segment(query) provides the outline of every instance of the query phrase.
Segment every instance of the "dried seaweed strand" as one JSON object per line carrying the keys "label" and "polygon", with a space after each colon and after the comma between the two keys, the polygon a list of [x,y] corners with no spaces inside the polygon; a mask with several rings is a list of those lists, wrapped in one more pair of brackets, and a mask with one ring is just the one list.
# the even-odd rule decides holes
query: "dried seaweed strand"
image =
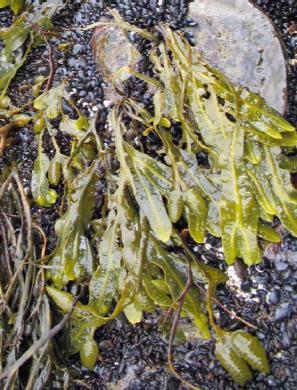
{"label": "dried seaweed strand", "polygon": [[41,348],[57,334],[62,330],[70,318],[74,310],[76,305],[80,298],[81,294],[80,294],[74,298],[71,308],[61,321],[46,334],[43,336],[26,351],[9,369],[3,372],[0,376],[1,381],[9,376],[14,375],[21,366],[29,359]]}

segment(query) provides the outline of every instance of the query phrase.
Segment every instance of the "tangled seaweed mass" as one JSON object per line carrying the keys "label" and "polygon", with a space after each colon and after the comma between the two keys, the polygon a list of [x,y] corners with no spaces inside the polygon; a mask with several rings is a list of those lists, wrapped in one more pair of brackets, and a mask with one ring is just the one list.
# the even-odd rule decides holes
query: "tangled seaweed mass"
{"label": "tangled seaweed mass", "polygon": [[[67,90],[67,83],[55,84],[50,37],[55,36],[51,19],[55,12],[63,7],[63,1],[36,2],[33,6],[21,1],[0,1],[0,7],[10,6],[16,15],[11,26],[0,33],[4,45],[0,57],[0,114],[3,124],[0,128],[0,153],[4,154],[12,134],[24,125],[31,124],[38,145],[31,183],[32,201],[42,209],[59,205],[59,215],[55,224],[56,246],[48,252],[46,235],[31,215],[31,200],[27,197],[13,161],[9,162],[1,174],[0,201],[1,234],[0,257],[1,261],[0,292],[1,303],[0,376],[4,388],[46,388],[50,375],[60,379],[67,374],[54,345],[58,334],[62,329],[64,348],[70,355],[79,353],[83,367],[93,369],[100,353],[94,337],[95,330],[123,313],[132,325],[141,322],[144,313],[154,312],[158,308],[164,310],[170,325],[167,335],[169,341],[168,360],[170,369],[180,380],[185,381],[174,366],[173,347],[176,334],[181,330],[180,317],[188,316],[203,339],[214,337],[216,341],[215,354],[236,383],[243,386],[252,377],[252,369],[268,374],[270,369],[264,348],[256,337],[242,330],[226,331],[217,325],[213,311],[213,303],[218,285],[226,282],[227,276],[218,268],[208,265],[191,248],[190,242],[203,244],[208,234],[221,238],[226,264],[231,265],[239,257],[248,265],[260,263],[265,242],[277,243],[282,239],[275,228],[278,220],[292,235],[297,236],[297,191],[291,182],[291,173],[296,171],[296,157],[291,157],[297,145],[297,130],[256,95],[231,83],[222,73],[212,68],[190,44],[183,34],[164,24],[148,31],[124,22],[117,11],[111,10],[112,19],[98,24],[128,36],[129,31],[137,34],[147,41],[152,72],[142,73],[131,62],[117,70],[109,82],[116,99],[110,106],[106,130],[112,142],[107,142],[96,129],[97,117],[90,118],[80,112]],[[7,94],[11,83],[32,49],[43,43],[48,49],[50,72],[48,77],[38,76],[32,88],[32,98],[23,106],[15,108]],[[151,105],[147,107],[124,92],[130,76],[147,83],[151,96]],[[153,135],[158,147],[153,155],[145,150],[146,139]],[[60,133],[69,139],[69,151],[64,151],[59,144]],[[98,187],[101,183],[104,188],[103,200],[98,202]],[[46,153],[45,145],[49,140],[54,148],[50,156]],[[196,158],[201,152],[205,156],[203,164]],[[67,381],[76,381],[68,372]],[[198,388],[185,382],[191,388]]]}

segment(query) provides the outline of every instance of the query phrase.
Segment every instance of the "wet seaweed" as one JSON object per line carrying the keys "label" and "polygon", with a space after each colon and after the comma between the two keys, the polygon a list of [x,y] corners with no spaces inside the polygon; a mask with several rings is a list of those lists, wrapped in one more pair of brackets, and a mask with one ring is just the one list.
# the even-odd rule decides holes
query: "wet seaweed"
{"label": "wet seaweed", "polygon": [[[266,354],[258,339],[243,331],[227,332],[219,327],[214,320],[213,307],[217,285],[226,282],[226,275],[217,268],[209,266],[189,248],[184,237],[189,237],[199,244],[204,243],[207,233],[222,238],[225,260],[230,265],[240,256],[248,265],[260,263],[262,256],[259,238],[276,243],[281,239],[270,224],[276,216],[293,235],[297,236],[296,213],[296,191],[290,181],[290,172],[294,172],[294,160],[282,153],[282,147],[296,146],[296,130],[258,96],[231,84],[225,76],[209,66],[195,49],[191,47],[183,35],[163,26],[158,27],[159,39],[156,34],[136,28],[123,21],[116,12],[112,11],[116,28],[139,33],[153,43],[149,58],[154,66],[154,77],[143,75],[128,67],[121,69],[152,85],[154,108],[151,112],[133,99],[123,97],[110,111],[107,130],[113,137],[113,146],[104,144],[96,130],[96,118],[90,121],[78,111],[63,85],[38,88],[33,105],[35,114],[32,118],[38,144],[38,153],[32,176],[32,199],[39,207],[52,207],[60,197],[62,202],[55,229],[58,241],[54,250],[45,256],[46,238],[41,228],[32,221],[29,204],[16,171],[12,170],[0,187],[1,217],[6,228],[1,228],[0,258],[5,272],[1,273],[1,317],[3,332],[9,336],[1,339],[1,380],[5,379],[4,388],[19,387],[47,386],[54,366],[55,376],[62,372],[53,351],[54,338],[62,329],[71,342],[66,347],[71,355],[79,352],[83,366],[92,370],[100,354],[94,336],[95,330],[123,313],[131,324],[140,323],[145,312],[153,312],[159,307],[173,315],[169,337],[168,360],[170,369],[183,381],[173,363],[173,344],[181,316],[188,316],[203,338],[216,337],[216,356],[236,382],[243,386],[252,376],[251,368],[264,373],[270,372]],[[154,133],[161,142],[156,154],[153,158],[126,135],[133,126],[144,139]],[[70,154],[62,153],[57,138],[58,131],[67,134],[71,147]],[[96,185],[105,181],[104,205],[97,206]],[[48,136],[54,147],[54,155],[49,158],[43,148],[44,136]],[[198,165],[197,156],[201,151],[208,156],[208,165]],[[180,125],[182,134],[179,140],[174,139],[171,129],[176,124]],[[114,76],[113,84],[118,90],[123,91],[119,71]],[[2,97],[5,101],[10,78],[4,78]],[[1,149],[8,131],[0,127]],[[63,320],[53,327],[57,321],[56,309],[63,314]],[[18,126],[22,125],[28,119],[18,117]],[[11,117],[11,111],[4,107],[6,118]],[[31,326],[31,334],[26,333],[26,325]],[[62,195],[57,190],[58,186],[64,190]],[[39,240],[32,234],[35,228]],[[12,78],[19,69],[14,67]],[[17,123],[15,116],[11,125]],[[82,291],[78,296],[74,290]]]}

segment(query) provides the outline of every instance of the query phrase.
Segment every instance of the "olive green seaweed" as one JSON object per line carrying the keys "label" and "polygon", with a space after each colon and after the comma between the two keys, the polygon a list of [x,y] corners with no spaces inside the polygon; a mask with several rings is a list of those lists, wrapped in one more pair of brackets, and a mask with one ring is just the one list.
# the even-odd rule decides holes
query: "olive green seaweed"
{"label": "olive green seaweed", "polygon": [[[205,339],[216,337],[215,355],[238,385],[244,386],[252,377],[252,369],[269,374],[269,365],[265,351],[257,338],[242,330],[226,332],[216,324],[213,307],[217,286],[227,281],[227,276],[217,268],[206,263],[204,258],[191,250],[194,243],[204,244],[209,234],[221,238],[225,261],[230,266],[240,257],[247,265],[258,264],[262,258],[262,250],[268,242],[279,243],[282,237],[273,227],[278,220],[292,235],[297,236],[297,192],[291,182],[291,174],[297,171],[295,148],[297,144],[297,130],[277,113],[266,105],[262,98],[231,83],[224,75],[209,65],[181,34],[164,25],[158,27],[158,35],[130,25],[122,20],[117,11],[111,9],[112,24],[123,30],[141,34],[152,43],[149,53],[154,75],[143,75],[126,66],[122,71],[149,83],[153,103],[151,111],[132,98],[124,97],[110,109],[106,127],[102,132],[97,129],[97,118],[88,119],[79,112],[67,91],[64,83],[43,89],[46,78],[37,78],[32,89],[34,114],[29,115],[12,107],[7,94],[11,82],[33,48],[44,41],[44,35],[37,28],[52,29],[51,17],[63,1],[38,2],[30,8],[26,1],[0,1],[0,7],[10,6],[16,15],[12,26],[0,32],[5,47],[0,54],[0,114],[10,118],[11,126],[32,126],[38,146],[31,180],[32,202],[41,207],[54,207],[59,214],[55,224],[56,244],[50,254],[46,252],[46,236],[42,229],[32,222],[29,206],[16,173],[4,178],[0,188],[0,205],[10,211],[0,215],[7,232],[0,225],[0,264],[5,271],[0,279],[1,314],[1,328],[9,330],[9,341],[15,336],[22,342],[25,320],[35,329],[27,345],[48,334],[51,326],[62,314],[67,324],[58,341],[69,354],[79,353],[83,366],[93,370],[100,355],[94,331],[123,313],[131,324],[140,323],[145,313],[151,313],[160,308],[167,311],[164,329],[172,324],[169,336],[169,367],[176,374],[171,353],[175,333],[181,334],[183,326],[179,319],[187,317],[198,335]],[[49,339],[28,364],[28,388],[45,388],[55,364],[55,375],[61,371],[54,355],[55,340]],[[0,370],[8,380],[6,387],[19,385],[18,371],[11,372],[21,355],[17,345],[9,348],[0,333]],[[114,75],[113,84],[118,91],[124,91],[119,72]],[[69,149],[61,149],[59,137],[61,133],[69,139]],[[152,153],[149,147],[149,136],[152,131],[158,140]],[[44,244],[41,249],[32,234],[33,227],[38,231]],[[8,244],[15,250],[16,258],[12,265]],[[9,215],[15,213],[21,217],[11,223]],[[52,146],[50,156],[45,145],[49,138]],[[32,305],[37,303],[36,311],[26,306],[25,299]],[[14,299],[10,293],[15,287],[19,295]],[[35,292],[29,293],[31,282]],[[136,135],[131,139],[131,129]]]}
{"label": "olive green seaweed", "polygon": [[[258,244],[258,236],[263,237],[263,215],[268,214],[270,222],[275,215],[292,234],[296,235],[297,190],[291,184],[289,171],[293,170],[294,159],[282,155],[281,146],[287,146],[289,139],[292,146],[296,146],[296,130],[276,112],[267,107],[263,99],[252,93],[234,86],[219,72],[209,66],[181,35],[174,33],[166,26],[159,29],[164,37],[157,50],[152,50],[151,59],[155,66],[156,72],[163,83],[155,92],[154,101],[156,117],[152,116],[136,103],[131,100],[126,103],[129,107],[128,112],[133,112],[133,118],[138,115],[150,131],[155,131],[162,141],[167,153],[166,162],[171,165],[175,192],[174,199],[179,202],[178,210],[183,208],[181,198],[177,196],[178,191],[183,192],[184,209],[192,238],[198,243],[203,242],[207,231],[222,238],[226,262],[231,265],[237,257],[242,257],[248,265],[259,263],[261,259],[261,251]],[[182,138],[178,146],[174,145],[170,132],[159,123],[165,117],[169,122],[179,122],[182,128]],[[199,218],[192,218],[199,226],[195,233],[191,222],[189,206],[186,201],[190,190],[195,193],[196,206],[191,209],[198,214],[202,213]],[[208,154],[209,168],[198,166],[195,154],[201,151]],[[170,214],[173,214],[172,207],[173,196],[169,194]],[[177,222],[178,218],[173,216],[173,222]],[[199,206],[197,200],[199,196]]]}
{"label": "olive green seaweed", "polygon": [[[240,256],[249,265],[261,262],[261,246],[258,238],[276,243],[282,239],[270,225],[275,215],[291,233],[296,235],[297,193],[290,181],[290,157],[282,158],[281,147],[296,146],[296,130],[267,105],[261,98],[252,93],[232,85],[221,73],[210,67],[179,33],[174,33],[169,27],[163,26],[158,29],[165,39],[151,49],[150,55],[157,79],[146,78],[131,69],[131,74],[152,84],[154,93],[154,114],[132,99],[126,99],[110,111],[109,127],[114,136],[115,153],[120,166],[116,174],[106,175],[109,196],[105,206],[104,217],[97,223],[95,264],[97,268],[89,283],[89,306],[107,321],[122,311],[132,323],[140,322],[143,311],[152,311],[156,307],[177,309],[188,278],[188,261],[190,263],[195,283],[208,283],[207,299],[201,295],[195,286],[190,286],[183,300],[182,314],[190,317],[204,338],[210,338],[209,322],[215,331],[217,339],[216,352],[218,359],[238,384],[243,385],[252,378],[251,368],[268,373],[269,367],[264,349],[256,338],[242,331],[228,333],[216,326],[213,315],[212,301],[217,285],[226,281],[223,274],[199,261],[176,232],[175,224],[182,219],[187,223],[190,236],[200,245],[209,233],[221,238],[226,262],[231,265]],[[128,129],[133,124],[145,138],[151,132],[155,132],[162,144],[154,158],[127,141]],[[170,130],[173,124],[179,124],[182,131],[180,140],[174,139]],[[208,165],[200,165],[195,157],[200,151],[208,156]],[[72,345],[80,345],[80,324],[72,338]],[[63,265],[59,272],[63,280],[67,275],[67,269]],[[107,149],[103,164],[109,171],[107,155],[111,152]],[[55,277],[58,271],[53,271],[50,279],[60,288]],[[177,253],[171,253],[172,246],[179,248]],[[92,337],[95,329],[86,328]],[[63,310],[63,305],[56,300],[57,305]],[[118,14],[115,22],[121,25]]]}
{"label": "olive green seaweed", "polygon": [[[43,28],[49,30],[52,28],[51,17],[58,9],[63,7],[63,0],[49,0],[44,2],[34,1],[32,6],[24,0],[0,0],[0,8],[8,6],[17,14],[23,11],[21,14],[16,16],[11,26],[6,29],[0,29],[0,38],[3,42],[4,46],[0,53],[0,98],[5,97],[11,82],[19,70],[23,65],[32,49],[42,43],[45,39],[37,28]],[[32,24],[38,27],[33,30]]]}
{"label": "olive green seaweed", "polygon": [[0,0],[0,8],[1,8],[5,7],[10,6],[13,12],[15,13],[19,13],[24,8],[26,1],[27,0]]}

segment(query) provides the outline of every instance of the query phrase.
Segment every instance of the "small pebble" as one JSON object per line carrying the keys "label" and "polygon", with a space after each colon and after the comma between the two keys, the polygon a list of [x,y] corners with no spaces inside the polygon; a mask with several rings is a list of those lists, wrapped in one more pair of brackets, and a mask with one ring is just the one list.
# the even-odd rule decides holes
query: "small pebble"
{"label": "small pebble", "polygon": [[267,294],[267,298],[266,299],[268,304],[274,305],[278,304],[280,302],[281,296],[280,290],[276,290],[276,289]]}

